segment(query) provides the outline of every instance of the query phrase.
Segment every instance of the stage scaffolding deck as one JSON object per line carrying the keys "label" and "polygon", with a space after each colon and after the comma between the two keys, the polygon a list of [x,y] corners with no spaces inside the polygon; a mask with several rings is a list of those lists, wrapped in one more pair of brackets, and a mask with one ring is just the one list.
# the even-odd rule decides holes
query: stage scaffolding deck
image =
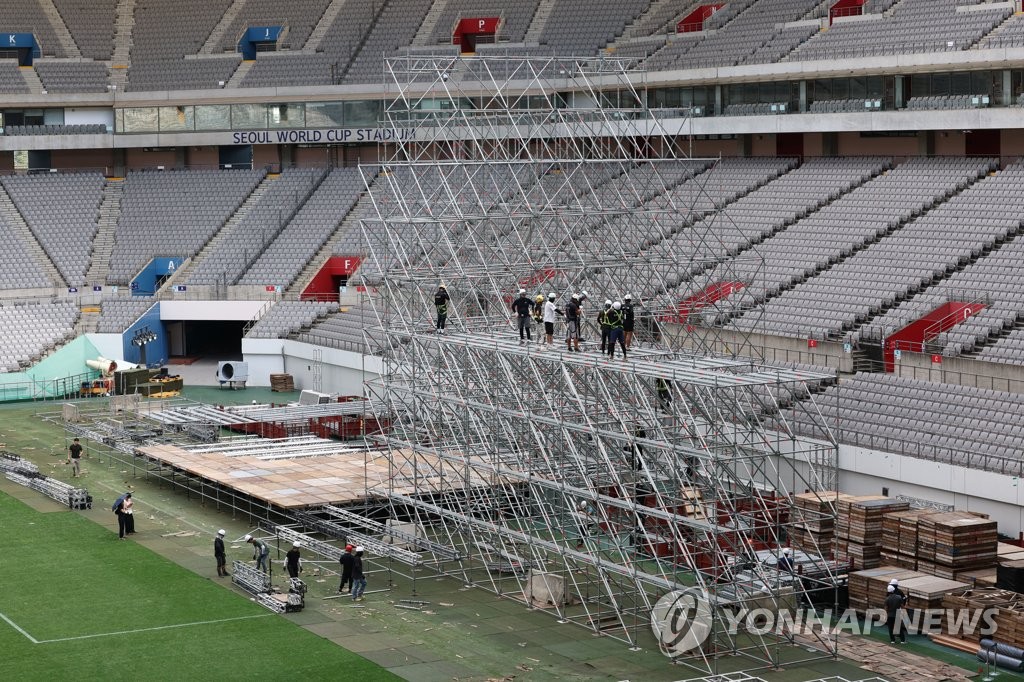
{"label": "stage scaffolding deck", "polygon": [[[392,516],[420,526],[438,544],[460,552],[462,579],[636,646],[649,640],[655,602],[682,589],[697,588],[716,609],[743,607],[755,593],[758,606],[782,610],[823,590],[835,596],[837,566],[815,554],[801,557],[812,580],[795,580],[773,567],[795,521],[789,513],[791,494],[836,487],[836,446],[797,438],[786,426],[786,410],[802,410],[828,433],[812,394],[834,374],[764,366],[759,359],[710,354],[726,346],[716,325],[687,321],[685,306],[700,300],[702,320],[727,320],[741,312],[757,315],[747,285],[765,269],[755,248],[743,255],[760,266],[732,269],[714,229],[728,220],[715,185],[717,160],[688,156],[685,113],[648,109],[643,75],[617,59],[414,57],[387,61],[384,125],[406,132],[380,148],[379,163],[362,168],[375,214],[361,220],[366,256],[359,273],[376,320],[366,334],[382,343],[384,374],[372,387],[376,408],[391,424],[380,440],[393,474],[370,490],[390,502]],[[727,630],[718,610],[705,644],[683,652],[660,640],[666,654],[700,672],[715,673],[724,654],[749,658],[751,668],[836,655],[836,642],[826,635],[800,647],[781,633]],[[559,316],[553,345],[542,345],[543,328],[533,324],[531,341],[520,343],[512,303],[520,289],[545,300],[550,292],[563,313],[574,293],[583,301],[581,353],[570,350]],[[610,358],[595,351],[601,333],[594,319],[604,300],[623,302],[632,298],[637,323],[627,357]],[[409,468],[451,467],[462,479],[437,475],[441,488],[411,486],[400,475]],[[449,297],[444,333],[436,332],[435,294],[443,284]],[[570,79],[576,91],[570,102],[561,94]],[[833,519],[834,506],[811,520]]]}

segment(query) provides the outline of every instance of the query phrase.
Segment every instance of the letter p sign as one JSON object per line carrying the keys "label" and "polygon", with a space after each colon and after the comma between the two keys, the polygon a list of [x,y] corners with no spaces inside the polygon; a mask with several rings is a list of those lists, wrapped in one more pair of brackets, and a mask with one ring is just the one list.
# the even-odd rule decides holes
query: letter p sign
{"label": "letter p sign", "polygon": [[486,20],[482,19],[481,18],[478,22],[478,30],[483,31],[485,26]]}

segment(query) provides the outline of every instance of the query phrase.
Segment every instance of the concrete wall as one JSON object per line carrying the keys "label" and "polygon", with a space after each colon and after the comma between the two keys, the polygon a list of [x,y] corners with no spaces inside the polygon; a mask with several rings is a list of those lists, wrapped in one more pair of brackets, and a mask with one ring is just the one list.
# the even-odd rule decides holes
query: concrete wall
{"label": "concrete wall", "polygon": [[219,163],[219,151],[217,147],[206,146],[190,147],[186,148],[186,164],[191,167],[199,166],[210,167],[217,167]]}
{"label": "concrete wall", "polygon": [[[243,358],[249,363],[250,375],[249,384],[255,386],[269,386],[269,374],[274,373],[287,373],[293,376],[297,390],[314,389],[314,368],[319,364],[321,372],[321,391],[346,395],[366,395],[366,382],[373,382],[380,376],[382,365],[380,359],[347,351],[325,348],[287,339],[253,339],[243,338],[242,343]],[[321,355],[319,361],[314,357],[318,351]]]}
{"label": "concrete wall", "polygon": [[163,166],[167,169],[172,169],[176,167],[176,154],[174,149],[169,149],[161,151],[147,151],[143,149],[125,149],[125,165],[127,169],[136,169],[155,168],[159,166]]}
{"label": "concrete wall", "polygon": [[763,357],[766,362],[783,362],[813,364],[845,372],[853,372],[852,355],[845,352],[842,343],[829,341],[818,341],[817,347],[809,348],[807,339],[756,334],[743,334],[739,332],[717,329],[713,333],[700,329],[689,332],[678,325],[666,325],[664,331],[675,342],[689,348],[706,348],[714,354],[724,356]]}
{"label": "concrete wall", "polygon": [[942,363],[933,363],[931,354],[921,353],[902,352],[900,360],[896,364],[896,375],[934,382],[955,384],[1015,393],[1024,393],[1024,366],[982,361],[972,358],[950,357],[942,357]]}
{"label": "concrete wall", "polygon": [[253,145],[253,168],[259,168],[265,166],[279,167],[281,162],[280,150],[278,145]]}
{"label": "concrete wall", "polygon": [[966,152],[966,137],[962,130],[951,130],[949,131],[940,131],[935,133],[935,144],[934,153],[939,156],[956,155],[963,156]]}
{"label": "concrete wall", "polygon": [[919,154],[919,143],[917,137],[882,137],[874,138],[861,136],[859,132],[854,133],[842,133],[838,135],[838,156],[872,155],[887,156],[915,156]]}
{"label": "concrete wall", "polygon": [[192,301],[167,300],[160,303],[160,319],[167,321],[193,320],[198,321],[251,321],[266,303],[262,301]]}
{"label": "concrete wall", "polygon": [[56,149],[51,152],[51,167],[63,169],[79,169],[83,168],[98,169],[107,173],[112,171],[114,163],[113,149],[108,149],[80,150],[66,150]]}

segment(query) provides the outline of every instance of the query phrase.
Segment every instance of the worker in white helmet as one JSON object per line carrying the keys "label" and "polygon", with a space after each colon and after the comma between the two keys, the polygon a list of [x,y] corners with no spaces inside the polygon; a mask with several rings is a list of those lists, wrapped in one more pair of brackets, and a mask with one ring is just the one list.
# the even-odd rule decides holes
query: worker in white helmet
{"label": "worker in white helmet", "polygon": [[545,330],[545,343],[550,346],[553,345],[554,327],[556,316],[562,314],[555,304],[556,294],[552,292],[549,293],[545,304],[542,318]]}
{"label": "worker in white helmet", "polygon": [[631,344],[635,327],[635,313],[631,295],[627,294],[623,299],[622,311],[623,315],[623,325],[625,348],[631,348]]}
{"label": "worker in white helmet", "polygon": [[519,336],[519,343],[523,344],[531,341],[531,314],[533,306],[533,302],[528,298],[525,288],[519,288],[518,297],[512,302],[511,307],[512,311],[516,314]]}
{"label": "worker in white helmet", "polygon": [[286,553],[285,562],[285,566],[290,578],[298,578],[301,568],[301,555],[300,553],[301,541],[294,541],[290,550]]}
{"label": "worker in white helmet", "polygon": [[570,301],[566,306],[565,313],[567,327],[566,332],[566,338],[567,350],[571,351],[580,352],[580,331],[581,313],[580,294],[572,294]]}
{"label": "worker in white helmet", "polygon": [[624,338],[622,305],[620,301],[615,301],[611,309],[607,314],[608,323],[610,327],[608,351],[609,358],[615,358],[615,344],[617,340],[623,352],[623,359],[626,359],[626,347]]}

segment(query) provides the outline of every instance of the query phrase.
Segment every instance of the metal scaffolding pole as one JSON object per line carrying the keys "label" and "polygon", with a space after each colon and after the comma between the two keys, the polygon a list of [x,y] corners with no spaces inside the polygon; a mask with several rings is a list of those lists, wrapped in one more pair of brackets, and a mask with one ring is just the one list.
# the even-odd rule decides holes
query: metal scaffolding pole
{"label": "metal scaffolding pole", "polygon": [[[394,518],[414,521],[445,556],[460,555],[463,579],[635,646],[651,641],[651,613],[659,599],[675,590],[698,589],[720,609],[752,603],[784,612],[804,591],[764,561],[788,542],[790,494],[835,488],[836,447],[798,439],[787,427],[783,409],[815,410],[809,391],[832,374],[762,365],[756,359],[711,354],[722,347],[714,323],[752,307],[745,290],[754,269],[746,262],[742,280],[722,251],[721,189],[715,186],[716,159],[695,159],[684,154],[685,114],[647,109],[643,77],[623,60],[410,58],[387,61],[385,125],[397,131],[381,149],[379,164],[362,168],[375,213],[361,221],[367,256],[360,273],[376,320],[365,333],[381,342],[384,370],[373,397],[394,477],[369,492],[389,500]],[[788,635],[747,628],[734,633],[718,615],[706,643],[675,660],[714,674],[722,653],[748,657],[753,667],[779,666]],[[519,340],[512,303],[521,288],[532,298],[554,292],[559,308],[584,291],[581,353],[558,337],[548,346],[538,326],[530,343]],[[597,352],[596,309],[604,299],[623,301],[633,299],[636,328],[626,358]],[[833,565],[811,556],[808,573],[819,588],[835,586]],[[825,636],[785,657],[835,656],[835,643]],[[435,292],[443,283],[450,297],[445,333],[435,330]],[[571,102],[565,96],[570,80],[576,91]]]}

